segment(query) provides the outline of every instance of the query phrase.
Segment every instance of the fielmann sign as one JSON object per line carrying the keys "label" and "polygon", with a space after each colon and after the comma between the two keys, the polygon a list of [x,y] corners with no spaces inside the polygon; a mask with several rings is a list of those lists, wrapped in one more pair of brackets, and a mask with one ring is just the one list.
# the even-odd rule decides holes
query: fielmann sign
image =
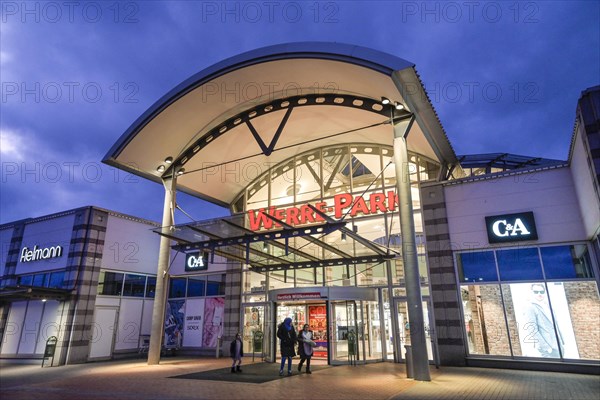
{"label": "fielmann sign", "polygon": [[[367,200],[362,196],[356,196],[346,193],[338,194],[333,197],[333,204],[326,202],[316,202],[313,207],[325,214],[333,214],[337,220],[347,213],[351,216],[376,214],[380,212],[391,212],[395,211],[398,203],[398,197],[394,191],[390,191],[386,193],[371,193]],[[271,207],[248,211],[249,223],[250,229],[256,231],[283,227],[281,225],[266,215],[267,214],[292,226],[304,225],[319,222],[325,222],[324,218],[307,205],[305,204],[300,206],[293,206],[285,208]]]}

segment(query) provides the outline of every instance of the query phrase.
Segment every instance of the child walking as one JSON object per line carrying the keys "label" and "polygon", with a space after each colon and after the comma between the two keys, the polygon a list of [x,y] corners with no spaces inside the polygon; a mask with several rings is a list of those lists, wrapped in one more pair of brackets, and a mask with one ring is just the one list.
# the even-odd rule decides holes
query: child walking
{"label": "child walking", "polygon": [[[240,333],[237,333],[235,339],[231,342],[230,347],[230,355],[233,360],[231,370],[232,373],[238,372],[242,372],[241,368],[241,364],[243,355],[243,344]],[[235,365],[237,361],[237,366]]]}

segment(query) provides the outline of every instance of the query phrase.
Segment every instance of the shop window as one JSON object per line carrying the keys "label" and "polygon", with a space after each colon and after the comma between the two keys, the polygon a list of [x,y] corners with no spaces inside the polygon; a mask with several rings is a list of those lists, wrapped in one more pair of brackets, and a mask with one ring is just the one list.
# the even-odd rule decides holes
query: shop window
{"label": "shop window", "polygon": [[296,281],[296,287],[309,286],[315,286],[315,279],[314,268],[306,268],[302,269],[295,269]]}
{"label": "shop window", "polygon": [[17,284],[20,286],[32,286],[33,282],[33,275],[26,275],[24,276],[19,276]]}
{"label": "shop window", "polygon": [[502,281],[529,281],[542,280],[543,276],[537,248],[516,248],[518,249],[500,250],[496,252],[500,277]]}
{"label": "shop window", "polygon": [[32,285],[36,287],[43,287],[47,286],[47,278],[49,277],[48,274],[37,274],[33,276],[33,281]]}
{"label": "shop window", "polygon": [[187,297],[201,297],[205,296],[206,278],[203,276],[199,277],[189,277],[188,280]]}
{"label": "shop window", "polygon": [[458,255],[457,259],[459,278],[460,282],[489,282],[498,281],[494,256],[493,251],[485,251],[483,252],[474,252],[462,253]]}
{"label": "shop window", "polygon": [[243,271],[244,277],[243,289],[244,293],[249,293],[264,292],[266,289],[266,277],[264,274],[256,272],[250,269]]}
{"label": "shop window", "polygon": [[504,316],[504,309],[499,285],[465,285],[461,287],[463,313],[465,320],[465,327],[470,354],[480,354],[510,356],[511,354]]}
{"label": "shop window", "polygon": [[598,288],[595,281],[571,281],[569,282],[553,282],[548,284],[549,297],[555,317],[557,326],[564,342],[563,358],[572,359],[579,359],[600,360],[600,347],[597,342],[600,337],[600,299],[598,295]]}
{"label": "shop window", "polygon": [[114,295],[119,296],[122,292],[124,273],[119,273],[104,271],[100,272],[98,287],[98,295]]}
{"label": "shop window", "polygon": [[169,298],[181,298],[185,297],[186,291],[186,278],[172,278],[169,283]]}
{"label": "shop window", "polygon": [[146,293],[146,297],[150,298],[154,298],[155,294],[156,286],[156,277],[153,277],[149,276],[147,280]]}
{"label": "shop window", "polygon": [[146,276],[142,275],[132,274],[126,274],[125,276],[123,292],[123,296],[144,297],[145,290]]}
{"label": "shop window", "polygon": [[60,271],[58,272],[54,272],[50,274],[50,277],[48,287],[51,288],[62,288],[63,286],[64,277],[65,273],[64,271]]}
{"label": "shop window", "polygon": [[207,282],[207,291],[206,296],[216,296],[225,294],[225,274],[220,274],[218,275],[209,275]]}
{"label": "shop window", "polygon": [[569,246],[562,246],[544,247],[540,248],[546,279],[592,278],[593,274],[590,260],[586,245],[574,245]]}

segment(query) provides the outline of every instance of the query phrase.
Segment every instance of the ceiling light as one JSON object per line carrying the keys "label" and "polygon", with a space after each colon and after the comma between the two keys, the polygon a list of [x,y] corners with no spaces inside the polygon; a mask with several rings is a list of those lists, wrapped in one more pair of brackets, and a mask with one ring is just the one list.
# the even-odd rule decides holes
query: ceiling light
{"label": "ceiling light", "polygon": [[172,157],[168,157],[165,159],[165,163],[170,164],[173,162],[173,158]]}
{"label": "ceiling light", "polygon": [[268,250],[268,245],[265,241],[263,244],[263,251],[267,252]]}
{"label": "ceiling light", "polygon": [[164,165],[160,165],[157,169],[158,172],[160,173],[164,172],[166,168],[165,167]]}
{"label": "ceiling light", "polygon": [[185,171],[185,169],[184,168],[180,168],[177,172],[177,175],[182,175]]}
{"label": "ceiling light", "polygon": [[403,104],[398,102],[395,102],[395,107],[397,110],[401,110],[405,108]]}
{"label": "ceiling light", "polygon": [[384,105],[390,104],[390,100],[389,99],[385,97],[381,97],[381,103]]}
{"label": "ceiling light", "polygon": [[346,234],[347,233],[343,232],[341,234],[341,240],[344,244],[346,241]]}

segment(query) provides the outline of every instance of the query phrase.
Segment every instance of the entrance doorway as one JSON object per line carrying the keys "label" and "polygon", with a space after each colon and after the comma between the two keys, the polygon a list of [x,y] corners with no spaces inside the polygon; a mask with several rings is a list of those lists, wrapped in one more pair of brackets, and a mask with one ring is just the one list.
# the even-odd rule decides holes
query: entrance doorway
{"label": "entrance doorway", "polygon": [[[328,360],[328,352],[327,313],[327,302],[299,302],[295,303],[276,303],[276,319],[277,327],[286,317],[291,317],[297,332],[302,329],[303,325],[308,323],[311,331],[313,332],[313,339],[316,343],[316,347],[313,350],[313,359]],[[279,340],[277,340],[276,350],[276,354],[280,355],[280,349]]]}

